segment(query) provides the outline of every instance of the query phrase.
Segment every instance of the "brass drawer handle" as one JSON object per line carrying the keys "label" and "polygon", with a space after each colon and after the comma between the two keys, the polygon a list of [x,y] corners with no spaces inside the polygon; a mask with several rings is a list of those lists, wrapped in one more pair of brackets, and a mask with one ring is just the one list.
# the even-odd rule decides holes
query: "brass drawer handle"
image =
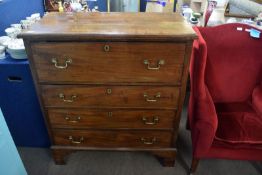
{"label": "brass drawer handle", "polygon": [[69,66],[68,65],[72,63],[72,60],[70,59],[66,59],[64,65],[59,65],[59,64],[56,58],[52,58],[52,63],[54,63],[55,67],[58,69],[65,69]]}
{"label": "brass drawer handle", "polygon": [[84,137],[80,137],[80,139],[78,140],[76,140],[72,137],[74,136],[69,136],[68,138],[70,142],[71,140],[71,143],[75,144],[79,144],[83,143],[84,139]]}
{"label": "brass drawer handle", "polygon": [[104,48],[104,49],[105,52],[109,52],[110,50],[110,46],[109,45],[105,45]]}
{"label": "brass drawer handle", "polygon": [[74,118],[76,119],[72,119],[70,116],[66,116],[65,119],[67,121],[71,123],[76,123],[80,122],[81,118],[80,116],[76,117]]}
{"label": "brass drawer handle", "polygon": [[59,98],[65,102],[70,103],[74,102],[77,97],[76,95],[71,95],[70,99],[66,99],[65,95],[62,93],[60,93],[59,96]]}
{"label": "brass drawer handle", "polygon": [[146,145],[154,145],[152,144],[156,143],[157,139],[154,137],[151,139],[146,139],[142,137],[141,140],[142,143]]}
{"label": "brass drawer handle", "polygon": [[144,60],[144,64],[147,65],[147,69],[150,70],[159,70],[162,64],[163,66],[165,63],[165,61],[161,59],[161,60],[158,61],[157,67],[152,67],[150,66],[150,62],[148,60]]}
{"label": "brass drawer handle", "polygon": [[142,122],[143,121],[145,125],[155,125],[159,122],[159,118],[156,116],[154,116],[152,121],[148,121],[148,118],[144,117],[142,118]]}
{"label": "brass drawer handle", "polygon": [[155,96],[150,98],[147,94],[148,93],[144,93],[144,98],[145,98],[147,102],[157,102],[157,99],[161,97],[161,93],[159,91]]}

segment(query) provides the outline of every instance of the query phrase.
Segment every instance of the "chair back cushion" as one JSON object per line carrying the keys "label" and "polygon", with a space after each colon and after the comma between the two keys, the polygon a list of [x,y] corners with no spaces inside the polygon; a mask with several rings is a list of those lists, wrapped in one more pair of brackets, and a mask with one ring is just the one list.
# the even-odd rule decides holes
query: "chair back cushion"
{"label": "chair back cushion", "polygon": [[[214,27],[198,28],[205,41],[207,46],[207,59],[205,73],[205,82],[215,103],[220,102],[235,102],[246,101],[251,99],[253,89],[262,81],[262,36],[258,39],[251,37],[249,32],[244,30],[249,29],[253,27],[243,24],[234,23],[232,24],[226,24]],[[243,28],[243,31],[237,31],[239,27]]]}

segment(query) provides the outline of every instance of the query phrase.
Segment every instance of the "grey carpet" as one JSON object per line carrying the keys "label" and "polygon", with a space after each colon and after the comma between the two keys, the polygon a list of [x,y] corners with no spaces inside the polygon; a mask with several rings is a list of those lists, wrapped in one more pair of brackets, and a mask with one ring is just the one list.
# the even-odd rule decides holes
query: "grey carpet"
{"label": "grey carpet", "polygon": [[[48,149],[38,148],[18,148],[21,157],[24,163],[26,169],[29,175],[186,175],[191,161],[191,147],[190,132],[185,129],[186,121],[186,106],[183,111],[178,141],[178,152],[179,150],[175,167],[170,168],[162,167],[155,157],[150,154],[139,152],[110,152],[90,151],[78,152],[71,154],[67,160],[67,165],[55,165],[52,159],[50,151]],[[201,160],[196,175],[262,175],[262,162],[256,162],[232,160],[227,160],[209,159],[207,160]]]}

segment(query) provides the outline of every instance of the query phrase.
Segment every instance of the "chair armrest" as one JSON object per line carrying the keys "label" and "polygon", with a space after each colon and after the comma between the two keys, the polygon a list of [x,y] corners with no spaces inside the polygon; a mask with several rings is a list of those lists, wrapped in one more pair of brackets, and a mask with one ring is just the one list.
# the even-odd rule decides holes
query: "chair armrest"
{"label": "chair armrest", "polygon": [[213,142],[213,140],[215,136],[218,125],[218,120],[215,107],[212,99],[207,88],[206,89],[206,98],[194,99],[197,101],[196,102],[192,118],[192,122],[191,133],[193,148],[193,155],[198,158],[204,157],[208,152]]}
{"label": "chair armrest", "polygon": [[257,113],[262,116],[262,85],[258,86],[253,90],[252,97],[252,104]]}
{"label": "chair armrest", "polygon": [[198,39],[194,41],[192,54],[190,64],[190,76],[191,88],[190,99],[188,108],[189,126],[190,124],[191,133],[193,148],[193,153],[194,157],[199,158],[204,157],[209,150],[213,142],[217,128],[218,121],[214,103],[211,96],[205,83],[205,69],[207,57],[207,48],[206,43],[199,30],[196,26],[192,29],[194,29],[198,35]]}

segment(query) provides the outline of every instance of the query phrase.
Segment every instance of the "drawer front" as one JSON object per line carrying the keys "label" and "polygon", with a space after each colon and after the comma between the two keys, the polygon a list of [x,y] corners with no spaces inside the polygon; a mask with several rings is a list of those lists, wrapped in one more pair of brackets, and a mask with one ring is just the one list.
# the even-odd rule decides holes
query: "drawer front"
{"label": "drawer front", "polygon": [[139,83],[143,82],[180,84],[183,68],[183,64],[185,48],[185,44],[165,43],[129,43],[117,42],[105,43],[101,42],[85,43],[75,43],[42,43],[32,44],[33,61],[37,72],[39,82],[70,83],[70,82],[79,83]]}
{"label": "drawer front", "polygon": [[70,146],[74,146],[101,147],[109,147],[107,148],[121,147],[154,148],[167,148],[171,146],[172,134],[171,132],[163,131],[109,131],[103,130],[105,131],[99,130],[62,130],[54,130],[54,141],[56,145]]}
{"label": "drawer front", "polygon": [[154,129],[172,129],[174,124],[175,117],[175,111],[169,110],[114,110],[82,109],[48,109],[48,114],[50,123],[53,128],[121,128]]}
{"label": "drawer front", "polygon": [[148,107],[157,108],[176,108],[178,104],[180,89],[176,87],[168,87],[146,86],[112,86],[108,87],[102,86],[72,86],[74,85],[66,86],[45,85],[41,86],[42,90],[42,96],[46,107],[137,107],[144,108]]}

